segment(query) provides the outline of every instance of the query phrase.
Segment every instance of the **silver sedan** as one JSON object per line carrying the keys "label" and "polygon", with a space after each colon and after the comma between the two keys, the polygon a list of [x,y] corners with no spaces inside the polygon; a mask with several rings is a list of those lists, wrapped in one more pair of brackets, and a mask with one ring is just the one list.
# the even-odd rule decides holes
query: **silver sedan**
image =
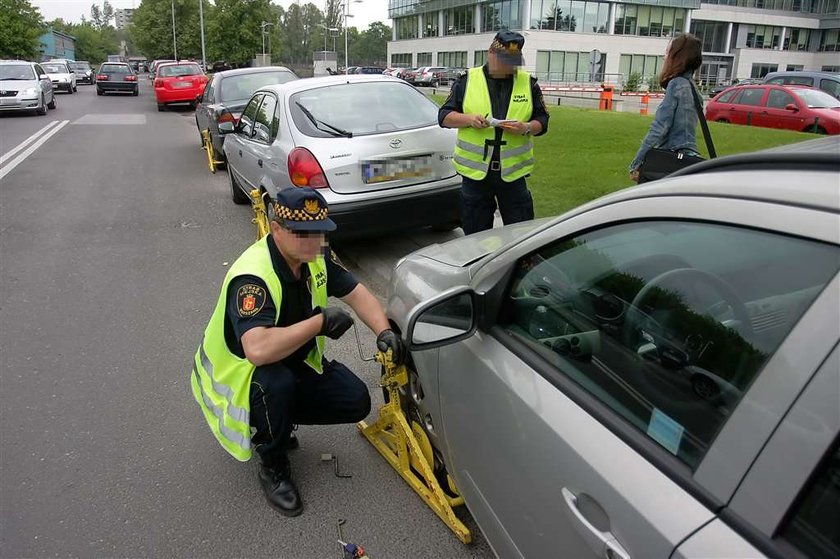
{"label": "silver sedan", "polygon": [[330,207],[330,216],[338,225],[337,236],[344,238],[427,226],[450,229],[460,225],[459,201],[461,181],[452,164],[456,131],[438,127],[436,105],[421,93],[401,80],[383,75],[352,75],[304,79],[258,89],[245,107],[237,123],[222,123],[219,131],[226,134],[224,149],[233,201],[237,203],[248,203],[247,193],[257,188],[274,198],[280,189],[308,186],[320,189]]}
{"label": "silver sedan", "polygon": [[388,296],[388,316],[408,341],[412,359],[404,408],[434,448],[435,471],[447,471],[498,557],[651,558],[679,557],[840,556],[840,348],[840,199],[838,193],[840,141],[829,138],[785,153],[755,154],[701,163],[677,177],[610,195],[555,219],[516,224],[419,250],[396,265]]}

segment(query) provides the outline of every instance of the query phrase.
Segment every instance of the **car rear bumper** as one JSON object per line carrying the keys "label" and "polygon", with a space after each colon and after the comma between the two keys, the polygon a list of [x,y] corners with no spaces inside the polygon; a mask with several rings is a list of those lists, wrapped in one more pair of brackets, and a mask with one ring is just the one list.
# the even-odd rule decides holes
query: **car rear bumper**
{"label": "car rear bumper", "polygon": [[119,82],[97,81],[96,84],[97,88],[103,91],[115,91],[132,92],[138,89],[138,84],[135,82]]}
{"label": "car rear bumper", "polygon": [[162,104],[171,103],[179,103],[196,102],[196,97],[202,93],[203,88],[187,88],[175,90],[155,89],[155,93],[157,102]]}
{"label": "car rear bumper", "polygon": [[345,239],[392,232],[399,232],[432,225],[460,223],[460,198],[461,180],[456,183],[433,190],[407,195],[398,195],[386,200],[378,199],[347,203],[331,203],[329,216],[337,225],[337,230],[331,234],[332,238]]}

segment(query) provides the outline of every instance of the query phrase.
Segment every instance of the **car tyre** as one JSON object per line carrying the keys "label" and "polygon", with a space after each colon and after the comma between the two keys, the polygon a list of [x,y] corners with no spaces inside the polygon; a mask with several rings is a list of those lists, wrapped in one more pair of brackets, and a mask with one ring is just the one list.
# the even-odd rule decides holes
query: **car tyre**
{"label": "car tyre", "polygon": [[77,92],[77,86],[72,86],[72,90],[74,93]]}
{"label": "car tyre", "polygon": [[716,121],[716,122],[721,123],[729,123],[729,121],[727,119],[721,118]]}
{"label": "car tyre", "polygon": [[96,91],[98,96],[102,96],[104,93],[102,89],[98,87]]}
{"label": "car tyre", "polygon": [[157,108],[159,112],[163,112],[165,109],[165,105],[161,103],[158,103],[157,106]]}
{"label": "car tyre", "polygon": [[705,400],[713,400],[719,395],[719,388],[712,380],[705,376],[699,374],[692,377],[691,380],[692,387],[696,395]]}
{"label": "car tyre", "polygon": [[137,88],[135,88],[132,93],[133,96],[138,96],[139,94],[139,89]]}
{"label": "car tyre", "polygon": [[241,188],[232,173],[230,166],[228,164],[227,171],[232,199],[235,204],[242,205],[250,203],[250,199]]}
{"label": "car tyre", "polygon": [[40,116],[43,116],[47,114],[47,106],[46,101],[42,93],[41,97],[40,101],[41,101],[39,106],[36,110],[36,114]]}
{"label": "car tyre", "polygon": [[71,96],[74,92],[74,90],[72,86],[69,86],[67,89],[68,94],[71,94]]}
{"label": "car tyre", "polygon": [[56,109],[56,103],[54,93],[51,100],[47,105],[48,108],[53,110]]}
{"label": "car tyre", "polygon": [[441,83],[437,80],[433,80],[431,83],[431,86],[435,88],[437,88],[440,84]]}

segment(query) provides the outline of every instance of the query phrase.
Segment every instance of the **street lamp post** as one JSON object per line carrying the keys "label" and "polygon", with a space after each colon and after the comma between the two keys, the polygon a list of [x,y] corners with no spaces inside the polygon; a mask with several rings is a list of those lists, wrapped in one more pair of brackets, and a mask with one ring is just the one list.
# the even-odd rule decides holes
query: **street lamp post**
{"label": "street lamp post", "polygon": [[173,43],[174,58],[177,62],[178,59],[177,54],[177,46],[175,26],[175,17],[174,4],[174,0],[171,0],[171,9],[172,21]]}
{"label": "street lamp post", "polygon": [[345,0],[343,4],[344,20],[345,42],[345,73],[347,72],[348,64],[348,32],[347,17],[353,17],[353,15],[349,13],[349,2],[352,1],[355,3],[362,3],[362,0]]}
{"label": "street lamp post", "polygon": [[201,37],[202,59],[203,68],[206,73],[207,70],[206,60],[205,45],[204,22],[203,13],[203,0],[199,0],[200,29]]}
{"label": "street lamp post", "polygon": [[[274,24],[271,22],[262,21],[261,24],[262,46],[262,50],[263,58],[262,62],[265,63],[266,47],[265,43],[266,31],[267,27]],[[271,53],[270,40],[270,33],[269,36],[269,45],[268,50],[269,58]]]}

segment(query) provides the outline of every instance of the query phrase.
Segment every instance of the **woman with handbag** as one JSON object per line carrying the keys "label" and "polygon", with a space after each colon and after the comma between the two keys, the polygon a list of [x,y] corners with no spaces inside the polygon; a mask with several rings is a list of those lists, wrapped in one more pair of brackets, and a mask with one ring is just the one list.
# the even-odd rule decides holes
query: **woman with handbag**
{"label": "woman with handbag", "polygon": [[[665,96],[658,108],[653,122],[629,168],[631,180],[640,183],[661,178],[683,167],[702,160],[699,155],[696,140],[696,126],[699,118],[704,126],[704,134],[708,134],[700,98],[694,86],[692,76],[702,63],[702,42],[695,36],[687,33],[678,35],[669,43],[660,77],[660,84],[665,90]],[[706,135],[707,144],[713,157],[714,151],[710,137]]]}

